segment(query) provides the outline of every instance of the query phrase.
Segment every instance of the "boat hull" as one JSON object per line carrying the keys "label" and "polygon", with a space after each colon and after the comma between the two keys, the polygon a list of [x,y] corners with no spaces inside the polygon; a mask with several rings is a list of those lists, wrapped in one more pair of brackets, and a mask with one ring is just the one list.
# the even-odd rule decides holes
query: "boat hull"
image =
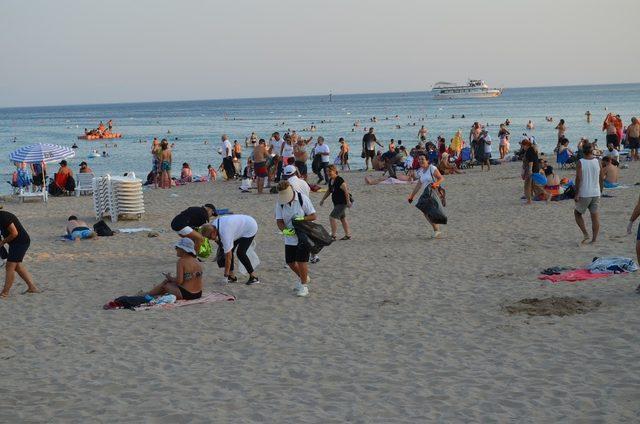
{"label": "boat hull", "polygon": [[487,98],[499,97],[502,93],[502,90],[488,90],[486,91],[473,92],[461,93],[438,93],[434,94],[434,99],[440,100],[461,99]]}

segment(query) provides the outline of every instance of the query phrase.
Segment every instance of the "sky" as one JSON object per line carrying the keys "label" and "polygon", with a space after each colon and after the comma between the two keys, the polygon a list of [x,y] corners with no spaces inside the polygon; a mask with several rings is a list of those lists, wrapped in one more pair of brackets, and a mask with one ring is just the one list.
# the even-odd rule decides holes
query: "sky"
{"label": "sky", "polygon": [[640,57],[637,44],[640,39],[637,0],[610,0],[604,3],[591,0],[365,0],[167,0],[163,1],[137,0],[84,1],[4,0],[0,1],[0,107],[231,98],[417,91],[429,90],[436,81],[464,81],[468,78],[485,79],[491,86],[510,87],[640,82]]}

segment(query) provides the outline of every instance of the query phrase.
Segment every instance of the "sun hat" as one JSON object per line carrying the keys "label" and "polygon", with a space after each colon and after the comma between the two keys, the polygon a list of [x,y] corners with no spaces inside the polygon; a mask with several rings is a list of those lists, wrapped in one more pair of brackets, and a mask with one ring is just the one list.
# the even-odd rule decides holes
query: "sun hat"
{"label": "sun hat", "polygon": [[297,170],[297,168],[293,165],[286,165],[283,170],[283,174],[286,176],[291,176],[295,174]]}
{"label": "sun hat", "polygon": [[278,192],[278,200],[279,204],[284,204],[288,203],[292,201],[294,197],[294,193],[292,188],[289,185],[287,188],[283,190]]}
{"label": "sun hat", "polygon": [[181,238],[179,241],[174,244],[174,247],[182,250],[195,256],[196,256],[195,246],[193,241],[191,239],[187,238]]}

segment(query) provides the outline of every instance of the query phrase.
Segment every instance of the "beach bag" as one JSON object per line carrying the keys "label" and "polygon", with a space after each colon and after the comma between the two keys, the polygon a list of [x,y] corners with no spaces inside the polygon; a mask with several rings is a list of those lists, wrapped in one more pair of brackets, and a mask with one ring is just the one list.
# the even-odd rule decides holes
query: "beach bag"
{"label": "beach bag", "polygon": [[415,206],[427,216],[431,223],[447,225],[447,218],[441,206],[438,195],[435,190],[430,187],[427,187],[419,199]]}
{"label": "beach bag", "polygon": [[225,268],[226,262],[224,251],[220,243],[218,243],[216,254],[216,262],[219,268]]}
{"label": "beach bag", "polygon": [[366,156],[365,150],[363,149],[361,153],[360,157],[364,159]]}
{"label": "beach bag", "polygon": [[293,226],[300,242],[308,248],[311,253],[316,254],[320,252],[325,247],[330,245],[333,241],[331,236],[322,225],[309,221],[293,221]]}
{"label": "beach bag", "polygon": [[110,228],[104,221],[105,220],[101,220],[96,223],[92,226],[94,230],[98,236],[112,236],[115,234],[114,233]]}

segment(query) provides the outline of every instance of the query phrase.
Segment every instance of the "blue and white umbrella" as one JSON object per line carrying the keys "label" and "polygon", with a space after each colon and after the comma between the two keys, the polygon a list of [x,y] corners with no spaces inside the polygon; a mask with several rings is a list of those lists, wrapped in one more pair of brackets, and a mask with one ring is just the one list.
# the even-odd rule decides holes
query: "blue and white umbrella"
{"label": "blue and white umbrella", "polygon": [[74,150],[68,147],[58,145],[42,143],[32,145],[25,146],[18,149],[10,154],[11,161],[16,162],[36,163],[47,162],[52,162],[76,156]]}

